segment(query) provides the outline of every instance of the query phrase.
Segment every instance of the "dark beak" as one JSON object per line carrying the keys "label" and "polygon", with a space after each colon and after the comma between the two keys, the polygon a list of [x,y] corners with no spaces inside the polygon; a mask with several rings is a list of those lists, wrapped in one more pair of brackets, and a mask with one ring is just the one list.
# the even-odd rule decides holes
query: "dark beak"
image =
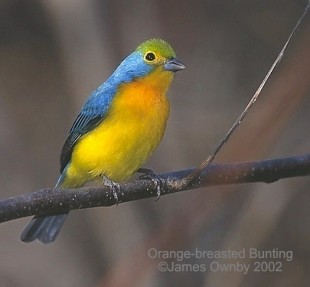
{"label": "dark beak", "polygon": [[182,70],[186,68],[186,66],[178,60],[175,58],[173,58],[169,60],[164,64],[164,69],[168,71],[176,72]]}

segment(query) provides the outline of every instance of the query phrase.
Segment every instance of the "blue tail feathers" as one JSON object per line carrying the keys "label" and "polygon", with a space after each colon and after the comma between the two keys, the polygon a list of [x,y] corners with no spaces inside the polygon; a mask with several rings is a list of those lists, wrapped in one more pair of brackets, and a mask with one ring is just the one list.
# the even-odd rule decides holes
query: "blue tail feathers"
{"label": "blue tail feathers", "polygon": [[[68,213],[63,214],[44,216],[35,216],[28,224],[23,231],[20,237],[21,241],[26,242],[31,242],[37,239],[44,244],[52,243],[57,237],[60,231],[69,212]],[[60,189],[64,179],[65,171],[59,178],[56,184],[55,189]]]}
{"label": "blue tail feathers", "polygon": [[56,240],[58,234],[59,234],[60,230],[63,225],[68,213],[66,214],[54,215],[42,217],[34,217],[26,227],[23,231],[20,238],[24,242],[31,242],[37,239],[44,244],[48,244]]}

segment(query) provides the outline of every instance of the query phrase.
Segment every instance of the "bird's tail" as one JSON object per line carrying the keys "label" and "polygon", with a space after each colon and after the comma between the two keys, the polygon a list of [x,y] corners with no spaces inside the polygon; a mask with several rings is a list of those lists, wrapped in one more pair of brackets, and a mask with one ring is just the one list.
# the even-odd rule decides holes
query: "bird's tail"
{"label": "bird's tail", "polygon": [[[28,224],[23,231],[20,237],[21,241],[26,242],[31,242],[37,239],[44,244],[50,243],[54,241],[57,237],[61,229],[68,214],[68,212],[64,214],[45,216],[35,216]],[[61,185],[63,181],[63,175],[61,175],[54,189],[61,189]]]}
{"label": "bird's tail", "polygon": [[53,242],[56,238],[59,233],[62,226],[68,214],[67,212],[66,214],[46,216],[44,217],[35,216],[29,223],[23,231],[20,238],[24,242],[31,242],[37,239],[41,242],[45,244]]}

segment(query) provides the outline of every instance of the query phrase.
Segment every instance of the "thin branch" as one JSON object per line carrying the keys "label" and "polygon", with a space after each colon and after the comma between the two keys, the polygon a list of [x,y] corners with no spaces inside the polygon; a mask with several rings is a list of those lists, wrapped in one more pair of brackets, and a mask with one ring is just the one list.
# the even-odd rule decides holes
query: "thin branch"
{"label": "thin branch", "polygon": [[[63,213],[69,210],[115,205],[116,203],[112,190],[106,186],[101,186],[97,187],[87,187],[76,189],[68,189],[59,191],[51,189],[42,189],[32,193],[2,200],[0,202],[0,222],[3,222],[32,215],[42,215]],[[224,164],[211,164],[183,190],[186,190],[209,186],[258,182],[270,183],[281,179],[293,177],[310,175],[310,154],[306,155],[262,161]],[[118,193],[119,204],[126,202],[153,197],[157,197],[157,191],[156,184],[150,180],[137,180],[121,184]],[[160,175],[163,179],[163,186],[161,196],[182,191],[171,188],[171,182],[182,179],[192,173],[195,169],[189,169]]]}
{"label": "thin branch", "polygon": [[307,13],[310,6],[310,1],[308,1],[308,4],[305,9],[291,33],[289,37],[275,60],[262,82],[248,104],[243,111],[236,120],[232,126],[213,152],[207,159],[203,161],[201,165],[191,173],[184,178],[171,182],[171,188],[178,190],[184,189],[188,184],[200,175],[208,166],[208,165],[212,163],[218,153],[229,139],[238,126],[240,125],[247,114],[251,108],[255,103],[260,95],[262,90],[276,67],[280,62],[283,56],[286,49],[295,33],[305,17]]}

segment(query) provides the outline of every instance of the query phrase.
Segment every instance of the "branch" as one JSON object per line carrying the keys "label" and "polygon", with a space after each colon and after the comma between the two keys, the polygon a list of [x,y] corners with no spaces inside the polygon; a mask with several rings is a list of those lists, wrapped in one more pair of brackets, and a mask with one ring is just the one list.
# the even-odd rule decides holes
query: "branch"
{"label": "branch", "polygon": [[[160,175],[163,182],[163,187],[161,191],[161,196],[185,190],[193,189],[208,186],[260,182],[270,183],[281,179],[293,177],[310,175],[310,154],[306,155],[261,161],[239,163],[219,164],[211,164],[196,178],[182,190],[176,190],[173,182],[178,181],[192,173],[196,169],[188,169]],[[106,186],[100,186],[98,187],[87,187],[76,189],[66,189],[59,191],[51,189],[42,189],[35,192],[6,199],[0,201],[0,222],[3,222],[32,215],[39,215],[58,214],[63,213],[69,210],[89,208],[103,206],[111,206],[117,204],[110,188]],[[153,197],[157,197],[157,191],[156,184],[150,180],[137,180],[130,182],[122,183],[118,192],[118,204],[131,201]]]}
{"label": "branch", "polygon": [[173,188],[177,190],[179,189],[183,189],[202,173],[213,161],[224,145],[230,138],[234,132],[240,125],[250,110],[256,102],[269,78],[277,66],[280,62],[286,50],[286,49],[297,30],[304,19],[307,13],[310,6],[310,0],[308,3],[304,10],[304,11],[288,38],[275,60],[262,82],[243,111],[235,121],[232,126],[210,156],[202,162],[202,164],[198,168],[194,170],[184,178],[180,180],[174,182]]}

